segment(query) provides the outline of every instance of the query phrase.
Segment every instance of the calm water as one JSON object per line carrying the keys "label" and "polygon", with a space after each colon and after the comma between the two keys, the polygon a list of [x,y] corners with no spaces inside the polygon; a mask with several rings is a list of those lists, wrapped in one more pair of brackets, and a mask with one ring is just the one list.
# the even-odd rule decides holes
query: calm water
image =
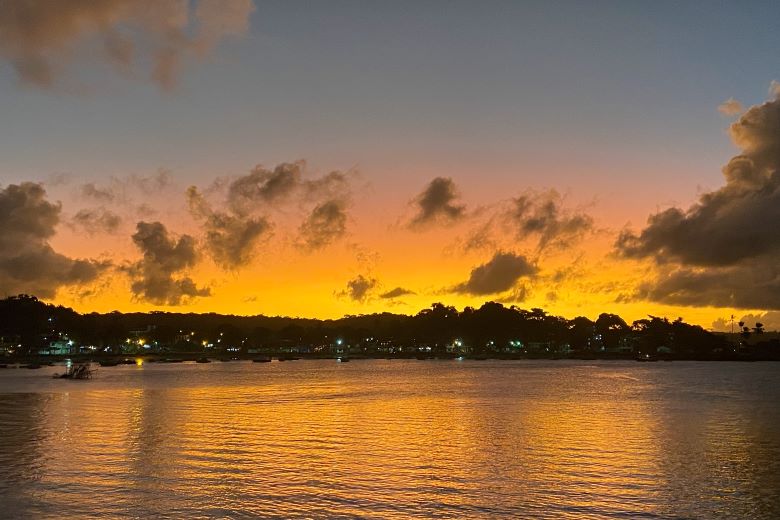
{"label": "calm water", "polygon": [[0,370],[0,516],[5,518],[118,517],[195,518],[303,517],[308,518],[498,518],[780,518],[780,363],[706,363],[422,361],[379,360],[348,363],[305,360],[281,363],[152,364],[99,369],[93,381],[64,381],[49,378],[59,368]]}

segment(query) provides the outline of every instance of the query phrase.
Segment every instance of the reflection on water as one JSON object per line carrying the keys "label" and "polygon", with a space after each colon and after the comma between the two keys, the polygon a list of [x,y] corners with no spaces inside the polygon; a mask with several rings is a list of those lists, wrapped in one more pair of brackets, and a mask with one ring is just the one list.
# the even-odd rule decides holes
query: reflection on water
{"label": "reflection on water", "polygon": [[53,380],[46,371],[3,370],[0,378],[0,516],[25,518],[94,517],[220,518],[261,517],[353,518],[466,517],[593,518],[780,518],[780,366],[774,364],[684,363],[481,362],[389,361],[376,360],[339,364],[327,360],[264,364],[242,363],[124,366],[100,369],[92,381]]}

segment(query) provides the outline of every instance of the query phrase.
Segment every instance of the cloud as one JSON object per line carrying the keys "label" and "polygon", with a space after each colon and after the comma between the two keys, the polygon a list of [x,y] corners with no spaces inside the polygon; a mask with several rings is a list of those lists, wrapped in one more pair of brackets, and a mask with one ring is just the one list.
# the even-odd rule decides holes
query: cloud
{"label": "cloud", "polygon": [[379,295],[380,298],[387,299],[391,299],[398,298],[404,296],[417,294],[415,292],[405,288],[401,287],[397,287]]}
{"label": "cloud", "polygon": [[475,295],[487,295],[500,293],[511,289],[521,277],[534,277],[538,272],[538,268],[524,256],[508,252],[495,252],[491,260],[473,269],[470,274],[468,280],[453,287],[452,292]]}
{"label": "cloud", "polygon": [[703,194],[696,203],[686,210],[674,207],[649,217],[647,226],[637,234],[625,229],[616,240],[616,252],[627,258],[652,258],[661,270],[657,279],[642,286],[636,296],[664,302],[691,305],[719,305],[749,308],[778,309],[780,305],[780,223],[780,97],[763,104],[751,107],[730,127],[730,136],[742,152],[730,160],[723,170],[726,183],[719,189]]}
{"label": "cloud", "polygon": [[227,203],[235,213],[242,214],[250,213],[258,208],[258,205],[271,205],[289,198],[301,184],[301,177],[305,164],[302,160],[294,163],[283,163],[278,165],[272,170],[265,169],[261,166],[257,166],[247,175],[237,178],[228,185]]}
{"label": "cloud", "polygon": [[123,221],[120,216],[105,208],[99,206],[99,208],[79,210],[72,218],[72,224],[84,230],[91,235],[103,232],[106,233],[113,233],[117,231]]}
{"label": "cloud", "polygon": [[451,178],[436,177],[428,185],[411,203],[416,208],[416,213],[408,226],[414,228],[421,228],[433,223],[448,224],[462,219],[465,215],[465,205],[457,203],[459,196],[455,183]]}
{"label": "cloud", "polygon": [[26,182],[17,185],[13,183],[0,191],[0,290],[8,295],[24,292],[43,298],[53,298],[60,287],[68,285],[85,284],[93,281],[108,267],[108,263],[70,258],[54,251],[48,242],[60,221],[61,205],[46,200],[46,192],[41,184]]}
{"label": "cloud", "polygon": [[84,197],[103,202],[112,202],[115,198],[115,194],[109,189],[97,187],[94,183],[87,183],[81,186],[81,192]]}
{"label": "cloud", "polygon": [[780,84],[777,80],[773,80],[770,82],[769,93],[770,98],[780,98]]}
{"label": "cloud", "polygon": [[178,240],[170,236],[165,226],[159,222],[138,222],[136,232],[132,237],[133,241],[143,254],[143,258],[128,268],[132,278],[131,289],[135,296],[159,305],[177,305],[186,299],[201,296],[209,296],[211,291],[207,288],[199,288],[190,277],[173,278],[176,274],[195,265],[197,258],[195,240],[189,235],[181,235]]}
{"label": "cloud", "polygon": [[215,183],[214,191],[225,191],[225,211],[215,211],[194,185],[187,190],[187,198],[192,216],[202,221],[206,235],[206,242],[212,256],[219,265],[225,268],[237,268],[247,263],[256,244],[265,236],[270,236],[273,225],[269,212],[283,211],[288,203],[296,204],[302,210],[306,207],[307,215],[298,227],[297,245],[305,250],[312,251],[325,247],[345,235],[348,217],[346,212],[350,202],[350,180],[347,174],[337,171],[318,177],[307,177],[305,161],[298,161],[289,163],[282,163],[271,169],[260,166],[255,167],[247,174],[225,183]]}
{"label": "cloud", "polygon": [[337,293],[337,296],[346,297],[354,301],[363,303],[368,299],[372,290],[377,287],[378,281],[374,278],[366,277],[362,275],[359,275],[353,279],[348,281],[345,289]]}
{"label": "cloud", "polygon": [[191,213],[195,217],[202,220],[205,233],[206,246],[211,256],[218,265],[225,269],[235,269],[243,266],[250,262],[255,248],[261,239],[271,233],[272,226],[266,218],[233,214],[226,212],[214,211],[195,186],[190,186],[186,193]]}
{"label": "cloud", "polygon": [[102,50],[103,61],[125,74],[131,73],[138,64],[148,64],[150,78],[166,90],[174,87],[183,61],[191,57],[198,58],[208,54],[224,37],[244,35],[248,28],[248,19],[254,8],[252,0],[200,0],[193,2],[186,0],[27,0],[0,2],[0,56],[9,62],[22,82],[41,88],[53,88],[67,68],[76,68],[78,57],[86,64],[93,65],[95,60],[94,46]]}
{"label": "cloud", "polygon": [[321,201],[328,199],[349,200],[350,182],[347,174],[335,170],[318,178],[306,178],[306,162],[301,160],[290,163],[282,163],[271,169],[259,165],[252,169],[249,174],[234,179],[227,185],[227,204],[236,214],[247,214],[268,209],[294,199],[300,202]]}
{"label": "cloud", "polygon": [[346,210],[346,201],[336,199],[327,201],[316,206],[299,227],[300,242],[303,247],[309,250],[315,250],[323,248],[341,238],[346,232],[347,217]]}
{"label": "cloud", "polygon": [[85,183],[80,186],[80,196],[87,200],[103,204],[111,203],[116,206],[120,205],[127,206],[133,204],[133,200],[140,197],[145,200],[151,197],[162,195],[173,183],[172,175],[169,171],[161,169],[152,175],[147,176],[131,175],[124,177],[112,177],[103,185],[99,185],[93,182]]}
{"label": "cloud", "polygon": [[742,104],[737,100],[732,97],[718,106],[718,111],[722,114],[726,116],[732,116],[737,115],[743,112],[744,108]]}
{"label": "cloud", "polygon": [[565,247],[592,230],[594,225],[592,217],[582,212],[563,210],[563,200],[560,194],[554,190],[541,193],[528,193],[512,199],[511,207],[506,216],[517,237],[522,240],[528,236],[538,236],[538,249],[542,250],[550,246]]}

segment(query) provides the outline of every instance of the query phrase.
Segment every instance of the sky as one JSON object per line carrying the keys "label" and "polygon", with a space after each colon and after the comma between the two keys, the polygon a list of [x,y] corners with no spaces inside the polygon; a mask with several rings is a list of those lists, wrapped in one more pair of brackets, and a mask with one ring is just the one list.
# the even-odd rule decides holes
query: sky
{"label": "sky", "polygon": [[436,301],[462,308],[492,300],[570,317],[614,312],[630,321],[653,314],[724,329],[731,314],[780,329],[780,100],[777,20],[780,6],[773,2],[569,2],[146,0],[27,0],[0,4],[0,293],[27,293],[86,312],[157,310],[327,317],[388,311],[412,314]]}

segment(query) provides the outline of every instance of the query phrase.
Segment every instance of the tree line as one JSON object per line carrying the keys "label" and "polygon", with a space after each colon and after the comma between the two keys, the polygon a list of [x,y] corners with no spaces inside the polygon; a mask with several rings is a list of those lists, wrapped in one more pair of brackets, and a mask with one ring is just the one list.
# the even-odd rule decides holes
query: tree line
{"label": "tree line", "polygon": [[[703,359],[733,356],[755,350],[733,336],[711,332],[678,319],[651,316],[628,323],[616,314],[602,313],[594,320],[581,316],[570,319],[552,315],[539,308],[525,309],[490,301],[478,308],[467,307],[461,311],[438,302],[414,315],[383,313],[345,316],[339,319],[313,319],[286,317],[161,312],[131,313],[79,313],[70,308],[45,303],[30,295],[19,295],[0,300],[0,334],[6,342],[18,342],[21,353],[34,353],[54,337],[66,337],[78,345],[90,345],[99,352],[119,353],[136,343],[155,348],[183,351],[223,350],[240,351],[287,348],[291,346],[327,346],[337,342],[369,352],[381,348],[398,348],[407,352],[418,349],[435,354],[460,349],[476,354],[509,354],[545,356],[598,357],[666,354],[680,358]],[[780,347],[769,342],[761,353],[762,357],[775,356]],[[753,333],[759,334],[763,331],[758,327]],[[742,329],[742,337],[751,331]]]}

